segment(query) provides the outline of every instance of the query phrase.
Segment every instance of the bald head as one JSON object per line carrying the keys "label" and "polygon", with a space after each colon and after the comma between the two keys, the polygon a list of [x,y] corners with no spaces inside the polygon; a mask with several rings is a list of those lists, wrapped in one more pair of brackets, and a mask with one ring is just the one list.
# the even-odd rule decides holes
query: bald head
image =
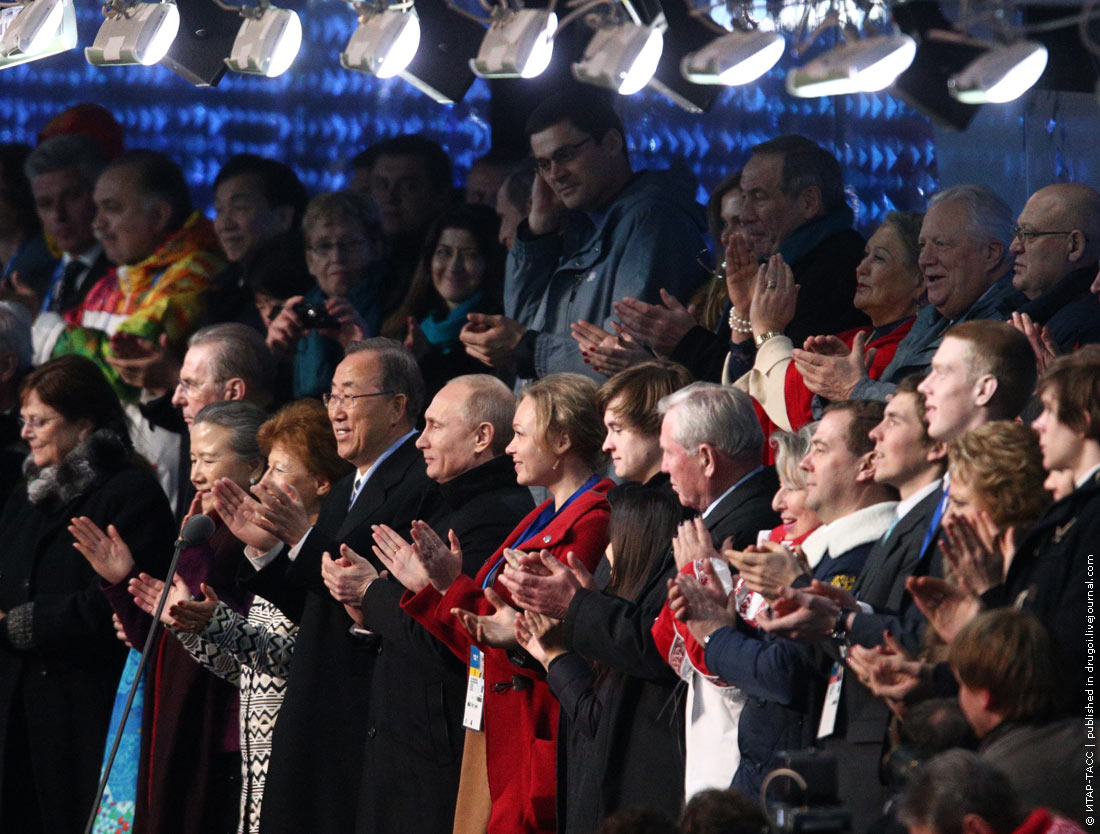
{"label": "bald head", "polygon": [[1032,299],[1046,293],[1061,277],[1096,261],[1100,255],[1100,193],[1088,186],[1078,183],[1059,183],[1039,189],[1031,196],[1020,213],[1017,224],[1022,232],[1013,239],[1012,250],[1016,255],[1013,285]]}

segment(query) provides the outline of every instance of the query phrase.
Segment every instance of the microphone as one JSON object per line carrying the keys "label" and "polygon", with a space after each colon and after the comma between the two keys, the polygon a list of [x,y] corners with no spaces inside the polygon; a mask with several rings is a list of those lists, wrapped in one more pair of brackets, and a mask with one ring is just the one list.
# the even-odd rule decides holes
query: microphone
{"label": "microphone", "polygon": [[215,529],[215,524],[209,516],[202,514],[197,514],[186,521],[182,528],[178,542],[186,546],[192,546],[206,541],[213,533]]}
{"label": "microphone", "polygon": [[[161,615],[167,599],[167,594],[163,593],[159,598],[138,664],[135,678],[130,690],[118,724],[113,743],[103,767],[97,793],[92,806],[90,817],[84,830],[85,834],[91,834],[98,814],[98,810],[120,745],[123,729],[132,706],[141,675],[147,663],[158,632]],[[215,524],[208,515],[198,514],[188,519],[184,524],[178,538],[174,543],[173,554],[165,580],[165,589],[172,585],[181,553],[185,548],[203,543],[215,532]]]}

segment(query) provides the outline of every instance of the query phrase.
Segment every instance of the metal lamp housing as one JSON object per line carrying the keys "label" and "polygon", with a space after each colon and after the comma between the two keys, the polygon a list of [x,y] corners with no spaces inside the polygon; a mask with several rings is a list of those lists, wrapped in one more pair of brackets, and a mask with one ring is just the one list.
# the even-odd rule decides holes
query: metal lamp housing
{"label": "metal lamp housing", "polygon": [[20,9],[3,33],[0,43],[0,68],[12,66],[74,49],[77,43],[77,30],[73,0],[35,0]]}
{"label": "metal lamp housing", "polygon": [[551,61],[553,50],[553,37],[559,22],[555,13],[544,9],[525,9],[506,12],[491,24],[482,42],[477,56],[469,62],[474,73],[483,78],[534,78],[543,73]]}
{"label": "metal lamp housing", "polygon": [[268,6],[259,17],[249,17],[244,20],[231,49],[230,57],[226,59],[226,65],[232,70],[243,73],[274,77],[281,75],[290,67],[299,52],[302,39],[302,26],[299,16],[292,10]]}
{"label": "metal lamp housing", "polygon": [[803,98],[877,91],[887,88],[912,63],[917,47],[915,40],[906,34],[880,35],[843,43],[801,67],[787,72],[786,87],[791,95]]}
{"label": "metal lamp housing", "polygon": [[572,73],[578,81],[612,89],[623,95],[630,95],[643,88],[654,75],[663,50],[663,32],[658,28],[629,23],[620,23],[603,26],[596,30],[585,49],[582,60],[573,64]]}
{"label": "metal lamp housing", "polygon": [[748,31],[733,31],[718,38],[703,48],[685,56],[681,63],[681,72],[688,81],[699,84],[718,84],[728,86],[742,85],[755,80],[770,70],[779,60],[785,49],[785,40],[778,32]]}
{"label": "metal lamp housing", "polygon": [[980,56],[959,73],[948,79],[948,91],[952,97],[966,104],[1001,103],[1015,100],[1034,85],[1045,70],[1049,56],[1046,46],[1034,41],[1019,41],[1005,46],[996,46]]}
{"label": "metal lamp housing", "polygon": [[178,33],[180,22],[179,8],[173,3],[151,3],[139,2],[116,14],[112,12],[100,27],[92,46],[85,49],[85,56],[89,63],[97,66],[138,64],[148,66],[158,63],[167,53]]}
{"label": "metal lamp housing", "polygon": [[346,69],[373,74],[381,78],[390,78],[404,71],[412,60],[419,47],[421,32],[419,19],[414,9],[407,12],[391,9],[373,14],[359,25],[349,41],[347,48],[340,55],[341,65]]}

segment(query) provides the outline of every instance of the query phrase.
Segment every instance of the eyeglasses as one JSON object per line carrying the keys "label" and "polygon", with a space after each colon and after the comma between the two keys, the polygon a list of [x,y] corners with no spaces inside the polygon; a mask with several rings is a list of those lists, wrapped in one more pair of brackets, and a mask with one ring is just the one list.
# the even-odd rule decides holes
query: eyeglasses
{"label": "eyeglasses", "polygon": [[349,254],[356,251],[368,242],[364,237],[359,239],[335,241],[320,241],[307,247],[308,251],[321,257],[327,258],[337,254]]}
{"label": "eyeglasses", "polygon": [[541,174],[549,173],[554,164],[563,165],[573,161],[579,154],[579,149],[594,138],[590,136],[576,143],[563,145],[553,152],[549,158],[536,158],[535,163],[536,167]]}
{"label": "eyeglasses", "polygon": [[1068,235],[1072,234],[1077,230],[1059,231],[1037,231],[1023,228],[1016,224],[1012,230],[1012,235],[1014,239],[1018,239],[1026,246],[1032,239],[1043,236],[1058,235]]}
{"label": "eyeglasses", "polygon": [[36,432],[59,418],[56,417],[48,417],[44,418],[38,417],[34,417],[26,418],[20,415],[17,419],[20,428],[27,427]]}
{"label": "eyeglasses", "polygon": [[197,382],[190,380],[179,378],[176,385],[188,396],[193,396],[199,392],[204,385],[213,383],[218,384],[219,380],[209,380],[202,382]]}
{"label": "eyeglasses", "polygon": [[340,407],[346,407],[352,404],[354,400],[361,398],[367,398],[385,395],[392,395],[394,391],[380,391],[365,394],[345,395],[328,392],[322,394],[322,401],[326,407],[330,407],[334,404]]}

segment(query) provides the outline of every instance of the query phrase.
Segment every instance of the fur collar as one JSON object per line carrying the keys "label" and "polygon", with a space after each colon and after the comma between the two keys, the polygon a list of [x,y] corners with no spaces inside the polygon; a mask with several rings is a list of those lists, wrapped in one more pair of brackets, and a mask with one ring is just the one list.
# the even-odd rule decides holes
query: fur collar
{"label": "fur collar", "polygon": [[855,548],[876,540],[884,534],[896,518],[896,500],[874,504],[856,511],[814,531],[803,541],[802,549],[811,568],[815,568],[827,551],[831,557],[836,558]]}
{"label": "fur collar", "polygon": [[33,463],[33,457],[29,456],[24,465],[28,498],[32,505],[46,513],[53,513],[80,497],[122,467],[130,457],[130,448],[118,434],[110,430],[102,429],[94,432],[78,444],[60,463],[40,468]]}

